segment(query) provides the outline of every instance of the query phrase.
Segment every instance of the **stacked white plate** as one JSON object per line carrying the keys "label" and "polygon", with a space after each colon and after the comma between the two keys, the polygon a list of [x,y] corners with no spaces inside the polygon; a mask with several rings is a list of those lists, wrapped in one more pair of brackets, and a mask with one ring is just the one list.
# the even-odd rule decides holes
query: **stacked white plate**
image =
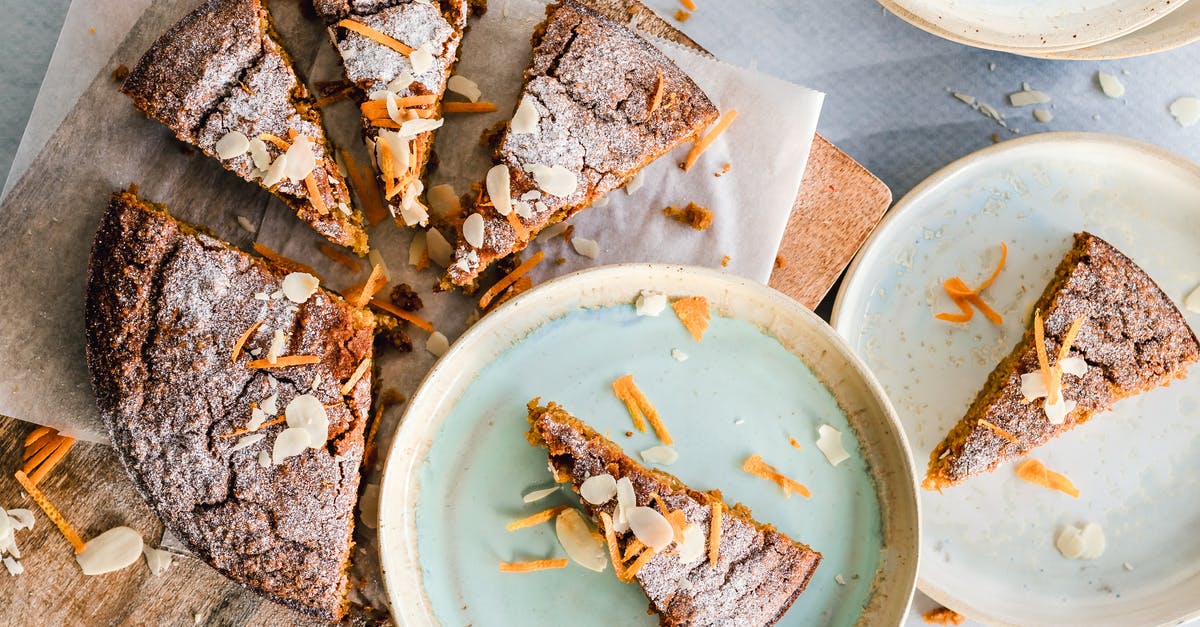
{"label": "stacked white plate", "polygon": [[975,47],[1040,58],[1094,60],[1124,58],[1169,50],[1200,39],[1200,3],[1186,0],[878,0],[889,10],[906,21],[940,37]]}

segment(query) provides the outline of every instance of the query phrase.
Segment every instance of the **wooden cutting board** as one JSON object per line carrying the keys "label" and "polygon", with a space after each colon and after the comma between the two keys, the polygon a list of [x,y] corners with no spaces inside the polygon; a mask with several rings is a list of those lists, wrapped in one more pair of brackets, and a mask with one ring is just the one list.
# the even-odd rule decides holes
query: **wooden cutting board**
{"label": "wooden cutting board", "polygon": [[[142,563],[101,577],[84,577],[74,562],[71,548],[41,512],[35,512],[35,530],[17,532],[26,573],[5,582],[5,594],[0,594],[0,617],[8,624],[147,624],[180,625],[205,624],[315,624],[312,619],[257,597],[193,558],[177,558],[166,574],[155,578]],[[769,284],[811,308],[818,304],[890,205],[892,195],[883,182],[819,135],[814,140],[808,166],[778,253],[784,262],[774,271]],[[162,535],[162,525],[128,480],[115,451],[108,446],[79,443],[40,486],[85,539],[118,525],[131,526],[154,545]],[[0,415],[0,508],[36,507],[10,476],[19,466],[22,441],[33,425]],[[617,18],[636,11],[640,29],[700,49],[699,45],[635,0],[591,0],[591,4]],[[8,576],[0,569],[0,580]]]}

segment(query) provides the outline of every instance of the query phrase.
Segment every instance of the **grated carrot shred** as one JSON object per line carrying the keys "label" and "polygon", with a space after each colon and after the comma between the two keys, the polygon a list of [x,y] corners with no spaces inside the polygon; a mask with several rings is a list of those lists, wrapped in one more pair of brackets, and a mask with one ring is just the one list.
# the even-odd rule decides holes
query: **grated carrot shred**
{"label": "grated carrot shred", "polygon": [[491,286],[481,297],[479,301],[479,305],[481,309],[486,309],[493,299],[520,278],[539,264],[544,258],[544,252],[539,251],[531,257],[517,266],[514,270]]}
{"label": "grated carrot shred", "polygon": [[610,560],[614,567],[614,571],[619,580],[625,581],[625,572],[624,563],[621,558],[612,519],[609,513],[602,511],[599,514],[602,524]]}
{"label": "grated carrot shred", "polygon": [[662,72],[659,70],[656,76],[656,80],[655,89],[653,93],[649,107],[649,113],[656,111],[661,104],[663,95],[664,79]]}
{"label": "grated carrot shred", "polygon": [[17,480],[59,530],[72,546],[75,554],[81,553],[85,547],[84,543],[75,531],[62,515],[36,486],[23,471],[18,471],[13,475]]}
{"label": "grated carrot shred", "polygon": [[560,569],[565,568],[568,564],[568,558],[555,558],[551,559],[547,559],[524,562],[501,562],[499,568],[501,572],[530,572],[549,569]]}
{"label": "grated carrot shred", "polygon": [[421,329],[431,333],[435,330],[434,326],[429,322],[413,313],[402,310],[388,302],[378,298],[372,298],[368,304],[382,310],[396,317],[409,322]]}
{"label": "grated carrot shred", "polygon": [[265,359],[257,359],[248,363],[247,367],[254,369],[267,369],[316,364],[320,362],[320,357],[311,355],[278,356],[274,364]]}
{"label": "grated carrot shred", "polygon": [[246,342],[252,337],[255,332],[261,325],[263,321],[260,319],[251,325],[239,338],[232,349],[231,356],[231,363],[236,363]]}
{"label": "grated carrot shred", "polygon": [[1042,380],[1047,391],[1047,398],[1046,402],[1052,405],[1058,402],[1057,388],[1051,367],[1048,360],[1044,324],[1039,310],[1035,312],[1034,329],[1035,346]]}
{"label": "grated carrot shred", "polygon": [[22,471],[28,474],[32,473],[51,457],[64,441],[69,441],[73,443],[74,439],[56,434],[50,438],[47,438],[42,446],[38,447],[33,454],[25,456],[23,462]]}
{"label": "grated carrot shred", "polygon": [[378,163],[384,184],[384,199],[390,199],[394,194],[396,189],[395,182],[396,176],[393,169],[392,154],[387,142],[380,142],[376,144],[379,149],[379,156]]}
{"label": "grated carrot shred", "polygon": [[383,269],[382,264],[375,264],[372,269],[371,273],[364,283],[347,289],[344,295],[345,300],[353,307],[358,308],[365,307],[376,294],[383,288],[386,283],[383,276]]}
{"label": "grated carrot shred", "polygon": [[[410,96],[396,97],[394,101],[397,107],[401,109],[405,109],[428,106],[437,103],[437,98],[436,94],[419,94]],[[370,100],[366,101],[360,105],[361,112],[368,117],[387,117],[388,113],[387,100]]]}
{"label": "grated carrot shred", "polygon": [[701,138],[697,139],[684,161],[683,168],[686,171],[690,170],[704,151],[711,146],[714,141],[727,129],[738,116],[737,110],[731,109],[721,116],[712,129]]}
{"label": "grated carrot shred", "polygon": [[1087,317],[1086,314],[1073,321],[1062,341],[1056,363],[1068,358],[1071,349]]}
{"label": "grated carrot shred", "polygon": [[789,478],[782,474],[774,467],[768,464],[757,454],[753,454],[743,463],[743,470],[748,473],[774,482],[783,488],[786,496],[790,498],[791,492],[796,492],[807,498],[811,498],[811,493],[806,486]]}
{"label": "grated carrot shred", "polygon": [[325,201],[324,196],[312,172],[309,172],[304,179],[305,187],[308,193],[308,198],[320,215],[328,215],[329,209]]}
{"label": "grated carrot shred", "polygon": [[557,515],[569,508],[565,505],[558,505],[527,516],[509,523],[506,528],[509,532],[537,525],[554,519]]}
{"label": "grated carrot shred", "polygon": [[687,297],[678,299],[671,303],[672,308],[688,332],[697,342],[701,341],[703,334],[708,327],[711,317],[708,300],[703,297]]}
{"label": "grated carrot shred", "polygon": [[23,454],[23,461],[28,460],[36,455],[43,449],[56,443],[57,433],[55,433],[49,437],[42,438],[25,447]]}
{"label": "grated carrot shred", "polygon": [[317,271],[308,265],[295,261],[281,255],[260,242],[255,242],[252,246],[254,251],[264,258],[278,266],[290,272],[304,272],[310,274],[323,283],[324,281]]}
{"label": "grated carrot shred", "polygon": [[387,217],[388,212],[383,203],[373,174],[367,166],[359,167],[356,162],[348,151],[344,150],[341,153],[352,183],[369,225],[374,226],[383,221]]}
{"label": "grated carrot shred", "polygon": [[487,101],[480,101],[478,102],[443,102],[442,107],[442,113],[485,113],[498,111],[497,107],[494,103]]}
{"label": "grated carrot shred", "polygon": [[1048,469],[1043,463],[1038,460],[1030,458],[1021,463],[1016,470],[1018,477],[1028,482],[1065,493],[1075,498],[1079,498],[1080,492],[1066,476]]}
{"label": "grated carrot shred", "polygon": [[285,151],[290,148],[290,142],[270,133],[261,133],[258,137],[258,139],[271,143],[281,150]]}
{"label": "grated carrot shred", "polygon": [[59,439],[51,455],[39,466],[34,471],[29,477],[32,483],[37,484],[41,482],[45,477],[67,454],[75,442],[74,438],[63,436],[58,436]]}
{"label": "grated carrot shred", "polygon": [[642,542],[635,537],[627,544],[625,553],[620,560],[623,562],[628,562],[638,556],[646,547]]}
{"label": "grated carrot shred", "polygon": [[693,0],[680,0],[680,4],[685,8],[690,11],[695,11],[697,8]]}
{"label": "grated carrot shred", "polygon": [[943,288],[955,304],[961,310],[963,314],[941,313],[934,315],[936,319],[949,322],[960,323],[968,322],[973,318],[974,310],[971,305],[980,311],[988,320],[997,325],[1002,325],[1002,317],[989,306],[979,294],[995,281],[1006,264],[1008,250],[1006,243],[1001,242],[1001,257],[994,271],[979,287],[972,289],[959,277],[952,277],[943,282]]}
{"label": "grated carrot shred", "polygon": [[789,437],[789,444],[794,448],[798,450],[802,450],[802,447],[798,441],[793,437]]}
{"label": "grated carrot shred", "polygon": [[260,431],[265,428],[286,422],[286,416],[279,416],[271,420],[265,421],[256,429],[243,428],[219,436],[217,437],[226,438],[235,437]]}
{"label": "grated carrot shred", "polygon": [[415,49],[363,23],[348,18],[338,21],[337,25],[347,29],[374,41],[399,53],[406,55],[410,55]]}
{"label": "grated carrot shred", "polygon": [[[666,445],[673,445],[674,441],[654,406],[637,386],[631,374],[617,379],[613,384],[614,394],[625,403],[637,428],[641,431],[645,432],[645,426],[639,418],[643,415],[661,441]],[[636,413],[630,408],[631,402],[638,409]]]}
{"label": "grated carrot shred", "polygon": [[647,547],[632,564],[628,566],[625,572],[626,581],[632,581],[638,571],[651,559],[655,556],[656,552],[652,547]]}
{"label": "grated carrot shred", "polygon": [[1011,442],[1016,443],[1019,441],[1014,435],[991,422],[985,419],[979,419],[978,424],[990,430],[999,436]]}
{"label": "grated carrot shred", "polygon": [[365,357],[360,363],[351,376],[342,386],[339,391],[342,396],[348,395],[352,391],[354,387],[362,378],[371,364],[371,357]]}
{"label": "grated carrot shred", "polygon": [[644,416],[628,390],[628,386],[632,384],[632,375],[626,375],[614,381],[613,386],[614,394],[624,403],[630,415],[636,429],[641,432],[646,432],[646,427]]}
{"label": "grated carrot shred", "polygon": [[714,500],[711,505],[710,528],[709,532],[708,561],[711,566],[716,566],[719,560],[719,550],[722,533],[722,514],[723,506],[722,502],[718,500]]}
{"label": "grated carrot shred", "polygon": [[24,444],[27,447],[42,437],[55,431],[55,430],[50,427],[44,426],[39,426],[32,431],[26,438]]}
{"label": "grated carrot shred", "polygon": [[318,247],[320,252],[332,261],[352,272],[356,274],[360,273],[362,269],[358,262],[352,257],[337,247],[331,244],[322,242]]}

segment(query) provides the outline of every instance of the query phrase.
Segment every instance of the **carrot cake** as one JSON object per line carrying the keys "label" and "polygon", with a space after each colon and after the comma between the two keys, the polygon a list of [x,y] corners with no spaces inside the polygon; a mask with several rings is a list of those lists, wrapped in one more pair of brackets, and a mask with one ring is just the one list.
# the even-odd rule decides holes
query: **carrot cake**
{"label": "carrot cake", "polygon": [[152,45],[128,75],[122,88],[140,111],[166,125],[178,138],[221,162],[226,169],[273,192],[293,209],[298,217],[331,241],[365,255],[368,247],[361,214],[351,208],[347,186],[332,157],[319,113],[273,29],[269,15],[258,0],[209,0],[178,22]]}
{"label": "carrot cake", "polygon": [[943,489],[1019,456],[1111,407],[1117,401],[1185,377],[1187,367],[1200,359],[1200,344],[1176,305],[1139,266],[1104,240],[1086,232],[1076,234],[1073,245],[1035,306],[1035,322],[1010,354],[994,370],[961,421],[932,452],[924,488]]}
{"label": "carrot cake", "polygon": [[532,58],[516,111],[497,142],[494,167],[487,173],[481,195],[460,226],[453,260],[442,287],[469,285],[491,262],[523,249],[537,232],[582,210],[607,193],[628,183],[641,168],[698,134],[718,117],[718,110],[700,88],[660,50],[632,30],[570,0],[548,6],[547,19],[534,31]]}
{"label": "carrot cake", "polygon": [[711,625],[724,624],[771,625],[779,621],[806,587],[821,560],[821,554],[792,540],[769,525],[757,523],[743,505],[726,506],[719,492],[699,492],[688,487],[672,475],[640,465],[614,444],[552,402],[543,408],[536,399],[529,404],[530,443],[547,448],[556,481],[572,483],[585,508],[623,557],[629,555],[630,563],[614,559],[615,571],[640,583],[662,625]]}
{"label": "carrot cake", "polygon": [[174,220],[163,208],[140,199],[133,190],[114,194],[96,235],[90,257],[86,305],[87,360],[100,414],[133,482],[170,531],[194,553],[229,578],[270,599],[329,620],[339,619],[345,614],[354,512],[372,396],[372,346],[376,323],[370,311],[354,309],[336,295],[318,287],[315,278],[248,255],[199,230]]}
{"label": "carrot cake", "polygon": [[420,200],[424,190],[422,178],[431,153],[435,130],[442,125],[441,100],[454,68],[470,8],[467,0],[313,0],[313,7],[326,23],[329,37],[341,55],[347,79],[357,87],[356,98],[362,113],[363,135],[376,167],[389,211],[398,224],[408,226],[428,224],[429,208]]}

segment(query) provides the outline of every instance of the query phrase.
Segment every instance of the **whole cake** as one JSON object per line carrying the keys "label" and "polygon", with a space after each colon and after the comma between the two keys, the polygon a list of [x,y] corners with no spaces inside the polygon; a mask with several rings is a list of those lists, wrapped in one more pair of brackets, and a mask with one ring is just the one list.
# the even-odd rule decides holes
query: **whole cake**
{"label": "whole cake", "polygon": [[1109,410],[1115,402],[1184,377],[1188,366],[1200,359],[1200,344],[1175,304],[1140,267],[1106,241],[1087,232],[1076,233],[1073,245],[1035,306],[1035,322],[1010,354],[996,367],[963,418],[931,453],[925,489],[944,489],[1022,455],[1101,412]]}
{"label": "whole cake", "polygon": [[[571,482],[577,492],[590,479],[604,475],[617,482],[616,495],[599,504],[582,499],[585,508],[606,535],[613,534],[623,556],[642,543],[633,529],[639,526],[633,509],[653,509],[673,522],[677,539],[642,563],[633,575],[649,599],[651,610],[659,614],[661,625],[771,625],[778,622],[806,587],[821,560],[821,554],[792,540],[769,525],[756,522],[745,507],[725,505],[719,492],[699,492],[688,487],[672,475],[640,465],[613,443],[553,403],[540,407],[536,399],[529,404],[530,443],[547,448],[552,470],[558,482]],[[614,564],[617,573],[630,568]]]}
{"label": "whole cake", "polygon": [[288,56],[274,34],[269,15],[258,0],[208,0],[162,35],[136,64],[121,88],[142,112],[166,125],[178,138],[221,162],[226,169],[273,192],[293,209],[298,217],[332,242],[366,255],[367,241],[361,214],[351,208],[348,190],[327,143],[320,114],[303,82],[298,79]]}
{"label": "whole cake", "polygon": [[347,78],[357,87],[355,97],[362,113],[363,134],[384,190],[387,207],[397,222],[406,226],[428,224],[428,208],[419,200],[424,190],[422,178],[431,153],[435,129],[442,125],[440,103],[455,64],[469,11],[468,0],[313,0],[313,6],[325,22],[331,40],[340,53]]}
{"label": "whole cake", "polygon": [[86,302],[87,358],[99,410],[131,479],[168,528],[189,549],[226,576],[271,599],[331,621],[344,615],[354,510],[372,397],[371,359],[375,321],[370,311],[353,309],[338,296],[317,287],[314,277],[290,272],[242,252],[169,216],[165,209],[142,200],[132,191],[115,193],[102,220],[91,251]]}
{"label": "whole cake", "polygon": [[611,191],[625,185],[643,167],[699,133],[717,118],[717,109],[700,88],[658,48],[627,27],[571,0],[549,5],[546,20],[535,30],[531,63],[525,73],[525,83],[516,111],[499,139],[493,167],[486,177],[481,196],[462,221],[453,260],[442,287],[469,285],[491,262],[525,248],[533,236],[548,226],[566,219]]}

